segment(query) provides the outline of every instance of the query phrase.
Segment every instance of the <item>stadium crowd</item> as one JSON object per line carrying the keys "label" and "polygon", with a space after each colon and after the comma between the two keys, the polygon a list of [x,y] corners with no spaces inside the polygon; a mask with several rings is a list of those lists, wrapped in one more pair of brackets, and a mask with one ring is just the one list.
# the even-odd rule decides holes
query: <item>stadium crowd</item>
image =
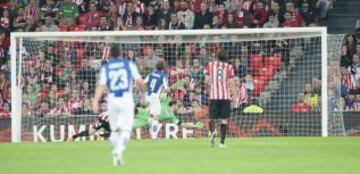
{"label": "stadium crowd", "polygon": [[342,80],[341,83],[341,101],[338,106],[335,105],[334,107],[342,108],[346,111],[360,111],[360,19],[358,19],[355,26],[355,30],[353,34],[347,34],[344,38],[343,43],[341,47],[341,54],[340,71]]}
{"label": "stadium crowd", "polygon": [[[50,0],[5,0],[0,6],[0,61],[1,65],[0,80],[1,84],[0,117],[9,117],[10,103],[10,89],[9,32],[24,32],[87,31],[160,30],[195,29],[255,28],[292,27],[301,27],[319,25],[326,18],[326,14],[329,7],[329,0],[185,0],[68,0],[61,1]],[[26,50],[29,54],[24,64],[23,93],[23,113],[30,116],[87,114],[91,113],[90,105],[97,74],[97,68],[94,63],[99,60],[105,60],[108,46],[105,42],[98,45],[81,43],[58,43],[48,43],[44,51],[34,53],[30,50]],[[208,60],[213,59],[214,54],[219,47],[225,45],[207,44],[186,44],[170,43],[159,45],[150,45],[142,44],[123,51],[123,56],[133,60],[142,66],[143,75],[154,67],[154,63],[162,59],[166,61],[168,65],[167,71],[172,91],[170,97],[180,105],[178,113],[206,113],[207,94],[204,88],[202,70]],[[255,43],[242,43],[226,45],[229,49],[231,61],[235,65],[236,83],[240,92],[233,98],[233,109],[242,109],[249,101],[251,96],[256,96],[264,89],[257,89],[256,73],[247,61],[251,59],[257,60],[253,55],[269,58],[280,57],[282,61],[287,62],[290,46],[283,43],[253,42]],[[311,98],[313,91],[317,87],[319,79],[314,78],[313,83],[305,85],[305,91],[303,95],[311,103],[316,103]],[[346,39],[347,53],[352,57],[356,46],[356,39],[352,35],[353,39]],[[356,57],[349,63],[351,67],[356,64]],[[259,48],[267,51],[261,53]]]}

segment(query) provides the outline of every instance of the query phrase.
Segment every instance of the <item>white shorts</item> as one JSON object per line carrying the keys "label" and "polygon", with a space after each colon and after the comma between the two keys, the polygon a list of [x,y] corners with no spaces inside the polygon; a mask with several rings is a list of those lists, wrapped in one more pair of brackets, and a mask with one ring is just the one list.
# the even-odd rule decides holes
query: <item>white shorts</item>
{"label": "white shorts", "polygon": [[161,107],[160,100],[158,95],[153,95],[149,96],[146,96],[146,100],[149,104],[149,111],[151,115],[157,115],[159,116],[161,111]]}
{"label": "white shorts", "polygon": [[134,110],[135,106],[133,101],[122,102],[116,101],[108,101],[108,110],[110,127],[112,131],[113,131],[119,128],[120,130],[127,131],[131,131],[132,129],[134,118]]}

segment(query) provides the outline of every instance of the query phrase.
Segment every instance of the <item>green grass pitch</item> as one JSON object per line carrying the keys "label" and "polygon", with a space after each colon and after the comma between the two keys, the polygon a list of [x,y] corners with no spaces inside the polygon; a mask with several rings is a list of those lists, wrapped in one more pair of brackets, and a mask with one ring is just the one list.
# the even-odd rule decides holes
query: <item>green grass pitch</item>
{"label": "green grass pitch", "polygon": [[272,174],[287,174],[291,173],[308,174],[360,174],[360,138],[312,138],[295,137],[291,138],[251,138],[227,139],[227,149],[209,148],[208,139],[192,139],[162,140],[155,142],[148,140],[132,140],[129,145],[124,155],[125,161],[125,166],[118,168],[112,166],[109,143],[105,141],[96,142],[52,143],[34,143],[0,144],[0,174],[111,174],[115,173],[138,174],[247,174],[251,173]]}

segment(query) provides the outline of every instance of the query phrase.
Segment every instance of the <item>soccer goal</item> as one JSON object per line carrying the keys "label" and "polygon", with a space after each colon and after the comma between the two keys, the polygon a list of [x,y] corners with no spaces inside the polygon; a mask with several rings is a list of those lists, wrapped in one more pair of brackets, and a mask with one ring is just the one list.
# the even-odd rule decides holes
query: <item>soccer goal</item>
{"label": "soccer goal", "polygon": [[[200,130],[182,128],[171,122],[163,122],[160,137],[173,138],[205,137],[209,134],[207,129],[208,113],[208,85],[204,84],[203,68],[208,62],[216,59],[216,53],[221,49],[227,50],[229,62],[234,65],[236,93],[232,94],[232,114],[229,124],[229,136],[236,137],[271,136],[321,136],[338,135],[342,133],[341,118],[329,122],[329,110],[328,105],[327,32],[326,28],[278,28],[274,29],[237,29],[215,30],[139,31],[84,32],[71,32],[11,33],[11,63],[12,141],[63,141],[72,133],[85,129],[97,118],[91,111],[91,102],[100,65],[109,59],[110,44],[119,43],[122,57],[132,60],[137,64],[143,76],[153,70],[157,61],[162,60],[166,62],[166,71],[171,90],[167,97],[177,105],[172,110],[181,122],[188,123],[203,122],[206,126]],[[147,127],[134,131],[134,138],[147,137]],[[101,109],[106,110],[105,99]]]}

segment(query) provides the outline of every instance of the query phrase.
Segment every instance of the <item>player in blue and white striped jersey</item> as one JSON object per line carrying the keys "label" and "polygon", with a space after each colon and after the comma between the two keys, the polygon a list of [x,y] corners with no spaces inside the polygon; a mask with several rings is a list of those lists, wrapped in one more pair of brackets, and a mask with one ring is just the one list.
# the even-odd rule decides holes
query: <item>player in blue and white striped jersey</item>
{"label": "player in blue and white striped jersey", "polygon": [[161,92],[167,92],[168,88],[169,90],[167,78],[164,71],[164,66],[165,66],[163,61],[159,61],[156,66],[156,70],[148,74],[145,80],[146,84],[146,100],[149,104],[149,111],[151,116],[150,125],[150,129],[149,129],[152,140],[156,140],[158,136],[159,128],[160,130],[159,117],[161,111],[160,96]]}
{"label": "player in blue and white striped jersey", "polygon": [[115,44],[111,47],[111,53],[112,59],[101,68],[99,81],[95,91],[95,96],[93,100],[93,111],[97,113],[99,109],[99,102],[106,89],[107,91],[108,112],[111,132],[110,137],[110,141],[112,146],[112,150],[114,165],[118,166],[123,164],[122,154],[126,147],[128,142],[129,142],[134,118],[134,107],[135,107],[132,90],[133,86],[133,81],[144,90],[145,85],[136,65],[132,62],[120,57],[120,50],[119,45]]}

